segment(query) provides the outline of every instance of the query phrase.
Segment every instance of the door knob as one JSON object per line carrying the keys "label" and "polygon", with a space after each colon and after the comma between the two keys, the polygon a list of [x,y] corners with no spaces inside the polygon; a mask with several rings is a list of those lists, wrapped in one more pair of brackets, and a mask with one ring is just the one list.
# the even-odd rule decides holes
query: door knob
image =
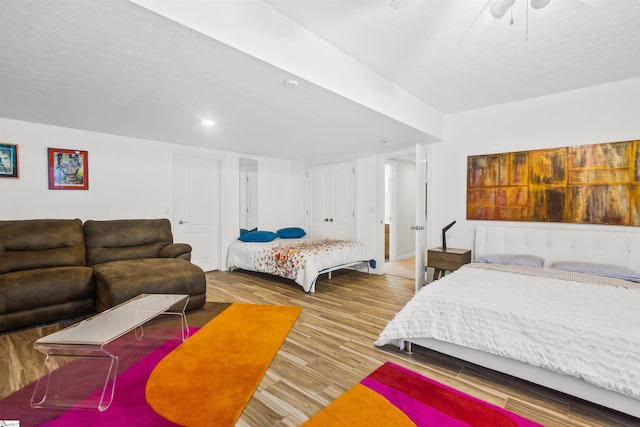
{"label": "door knob", "polygon": [[329,218],[329,222],[333,222],[335,220],[333,218]]}
{"label": "door knob", "polygon": [[179,220],[179,224],[184,224],[188,223],[188,221]]}

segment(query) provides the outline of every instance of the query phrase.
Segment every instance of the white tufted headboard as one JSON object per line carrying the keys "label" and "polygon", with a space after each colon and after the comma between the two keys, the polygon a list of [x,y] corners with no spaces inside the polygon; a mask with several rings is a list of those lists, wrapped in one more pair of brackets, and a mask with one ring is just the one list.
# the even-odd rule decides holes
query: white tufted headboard
{"label": "white tufted headboard", "polygon": [[614,231],[579,229],[555,229],[497,226],[478,226],[475,231],[474,250],[474,258],[491,254],[525,254],[538,255],[544,258],[547,267],[553,262],[566,260],[603,263],[624,266],[640,272],[640,228],[629,227],[628,232],[618,229]]}

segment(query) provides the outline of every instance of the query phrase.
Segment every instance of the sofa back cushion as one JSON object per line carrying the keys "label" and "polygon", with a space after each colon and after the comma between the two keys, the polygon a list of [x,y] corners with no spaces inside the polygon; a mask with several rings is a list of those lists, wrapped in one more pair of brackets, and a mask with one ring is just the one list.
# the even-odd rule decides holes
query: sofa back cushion
{"label": "sofa back cushion", "polygon": [[86,251],[87,265],[91,266],[109,261],[144,258],[156,258],[163,247],[173,242],[170,222],[166,219],[131,219],[129,220],[117,220],[101,221],[87,220],[84,225],[84,232],[86,244]]}
{"label": "sofa back cushion", "polygon": [[81,219],[76,219],[40,219],[32,220],[0,221],[0,274],[5,273],[40,268],[64,266],[85,266],[85,244]]}

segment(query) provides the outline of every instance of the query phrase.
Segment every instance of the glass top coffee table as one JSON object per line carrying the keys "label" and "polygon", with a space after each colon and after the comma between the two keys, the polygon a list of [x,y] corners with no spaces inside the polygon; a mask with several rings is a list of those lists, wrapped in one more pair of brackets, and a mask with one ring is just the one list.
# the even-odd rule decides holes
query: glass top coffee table
{"label": "glass top coffee table", "polygon": [[[185,309],[189,300],[189,295],[157,294],[143,294],[83,321],[37,340],[33,347],[46,355],[42,370],[31,399],[31,407],[95,409],[102,411],[107,410],[113,399],[117,373],[118,357],[104,347],[116,339],[134,330],[138,339],[142,339],[144,332],[142,328],[144,324],[161,315],[172,315],[180,317],[180,338],[183,342],[187,340],[189,332],[185,314]],[[81,359],[91,364],[89,370],[105,370],[105,378],[100,384],[102,391],[88,396],[74,396],[72,388],[65,385],[64,373],[57,375],[53,359],[58,358],[66,358]]]}

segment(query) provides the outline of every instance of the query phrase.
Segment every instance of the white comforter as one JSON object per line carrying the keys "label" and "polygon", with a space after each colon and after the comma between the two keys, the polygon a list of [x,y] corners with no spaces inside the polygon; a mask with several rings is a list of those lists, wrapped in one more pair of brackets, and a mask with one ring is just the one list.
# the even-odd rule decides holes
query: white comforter
{"label": "white comforter", "polygon": [[479,268],[479,265],[472,264],[426,286],[416,294],[385,328],[375,343],[378,347],[387,344],[404,345],[403,341],[415,338],[431,338],[472,348],[577,377],[598,386],[640,399],[640,290],[554,279]]}
{"label": "white comforter", "polygon": [[307,292],[314,292],[316,279],[320,274],[336,267],[362,262],[367,262],[375,268],[374,254],[363,244],[353,241],[340,240],[300,238],[301,239],[279,239],[269,242],[249,242],[235,241],[230,245],[227,260],[227,267],[233,269],[238,268],[275,275],[293,280]]}

